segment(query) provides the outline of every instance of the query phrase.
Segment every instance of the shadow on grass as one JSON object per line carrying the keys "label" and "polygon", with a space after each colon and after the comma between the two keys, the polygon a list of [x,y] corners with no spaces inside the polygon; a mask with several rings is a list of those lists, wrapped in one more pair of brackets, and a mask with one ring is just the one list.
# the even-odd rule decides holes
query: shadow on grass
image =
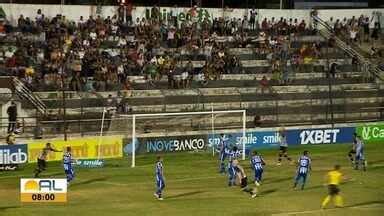
{"label": "shadow on grass", "polygon": [[204,191],[193,191],[191,192],[190,192],[178,194],[172,196],[168,196],[165,198],[169,199],[172,199],[181,197],[190,196],[192,195],[204,193]]}
{"label": "shadow on grass", "polygon": [[384,208],[384,200],[375,200],[377,201],[372,201],[359,203],[351,205],[345,206],[346,207],[355,207],[366,206],[376,204],[382,204]]}
{"label": "shadow on grass", "polygon": [[286,177],[284,178],[279,178],[273,179],[273,178],[271,179],[263,180],[263,182],[268,183],[266,184],[275,183],[291,180],[293,180],[293,177]]}
{"label": "shadow on grass", "polygon": [[269,190],[265,190],[259,191],[261,192],[257,195],[263,196],[273,193],[277,191],[277,189],[270,189]]}
{"label": "shadow on grass", "polygon": [[0,206],[0,212],[3,211],[10,209],[20,208],[20,206]]}
{"label": "shadow on grass", "polygon": [[107,177],[100,177],[102,178],[97,178],[91,179],[77,183],[72,184],[71,187],[75,187],[83,185],[90,184],[95,182],[104,181],[108,179]]}

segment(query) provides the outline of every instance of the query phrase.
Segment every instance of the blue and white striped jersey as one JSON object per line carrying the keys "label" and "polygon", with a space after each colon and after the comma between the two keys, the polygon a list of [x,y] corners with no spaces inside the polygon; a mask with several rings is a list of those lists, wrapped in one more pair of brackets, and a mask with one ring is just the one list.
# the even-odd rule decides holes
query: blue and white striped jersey
{"label": "blue and white striped jersey", "polygon": [[252,168],[256,170],[262,170],[263,168],[263,160],[261,156],[259,155],[255,155],[254,157],[253,155],[250,161]]}
{"label": "blue and white striped jersey", "polygon": [[72,154],[69,152],[65,152],[63,156],[63,163],[66,164],[71,164],[73,161]]}
{"label": "blue and white striped jersey", "polygon": [[298,173],[301,174],[307,174],[309,171],[311,164],[311,159],[307,156],[303,155],[299,158],[298,162],[299,164],[298,169]]}
{"label": "blue and white striped jersey", "polygon": [[228,158],[229,162],[231,162],[236,159],[240,157],[241,154],[239,150],[233,151],[235,150],[231,150],[230,152],[229,150]]}
{"label": "blue and white striped jersey", "polygon": [[355,146],[356,154],[361,153],[362,153],[364,149],[364,145],[363,141],[359,138],[356,138],[355,142]]}
{"label": "blue and white striped jersey", "polygon": [[163,163],[161,161],[157,161],[159,162],[156,162],[156,166],[155,171],[156,175],[162,176],[163,174]]}
{"label": "blue and white striped jersey", "polygon": [[227,148],[228,148],[227,143],[227,141],[223,138],[225,137],[220,137],[220,141],[218,146],[218,150],[223,153],[226,152]]}

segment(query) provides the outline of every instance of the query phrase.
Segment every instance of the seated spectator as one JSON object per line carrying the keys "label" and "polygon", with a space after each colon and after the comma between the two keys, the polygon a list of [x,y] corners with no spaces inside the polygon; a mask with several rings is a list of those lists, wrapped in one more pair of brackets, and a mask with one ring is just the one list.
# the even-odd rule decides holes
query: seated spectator
{"label": "seated spectator", "polygon": [[272,91],[272,89],[270,85],[269,81],[266,76],[263,76],[261,80],[260,79],[259,84],[261,88],[261,93],[264,94],[265,90],[268,90],[270,94]]}

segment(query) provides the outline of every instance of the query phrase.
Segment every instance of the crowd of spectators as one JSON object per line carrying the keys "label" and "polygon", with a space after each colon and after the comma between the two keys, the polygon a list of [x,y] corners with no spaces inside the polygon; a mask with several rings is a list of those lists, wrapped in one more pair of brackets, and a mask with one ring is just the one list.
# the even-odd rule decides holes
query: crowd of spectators
{"label": "crowd of spectators", "polygon": [[[38,10],[35,17],[25,17],[21,14],[17,22],[17,26],[11,26],[8,20],[0,20],[0,39],[3,44],[13,45],[0,47],[0,67],[3,74],[17,76],[34,90],[44,88],[51,88],[55,89],[64,87],[71,90],[83,91],[127,90],[132,89],[132,76],[145,76],[148,85],[156,85],[155,81],[167,77],[169,88],[189,88],[194,80],[204,86],[209,80],[219,79],[221,74],[230,74],[245,73],[240,57],[230,53],[228,47],[250,47],[255,49],[255,53],[264,55],[272,65],[273,77],[283,84],[288,82],[292,78],[297,66],[318,56],[321,48],[319,43],[306,45],[294,50],[290,49],[291,40],[298,35],[311,33],[308,24],[303,20],[279,18],[257,20],[255,9],[250,10],[249,15],[241,19],[225,17],[199,20],[196,15],[198,8],[193,6],[188,12],[192,18],[181,22],[174,14],[163,20],[158,6],[151,9],[150,15],[146,18],[133,20],[130,12],[126,13],[127,17],[122,17],[121,12],[111,17],[81,17],[77,22],[67,19],[65,15],[58,15],[52,18],[46,17],[42,11]],[[195,64],[195,60],[205,61],[203,68],[199,69]]]}

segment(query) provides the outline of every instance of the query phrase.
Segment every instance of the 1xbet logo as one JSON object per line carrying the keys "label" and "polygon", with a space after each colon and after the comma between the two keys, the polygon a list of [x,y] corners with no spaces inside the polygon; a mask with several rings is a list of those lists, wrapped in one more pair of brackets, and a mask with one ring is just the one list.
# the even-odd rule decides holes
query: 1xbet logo
{"label": "1xbet logo", "polygon": [[319,130],[305,130],[300,133],[300,144],[325,144],[336,143],[337,137],[337,136],[340,132],[340,129],[323,129]]}

